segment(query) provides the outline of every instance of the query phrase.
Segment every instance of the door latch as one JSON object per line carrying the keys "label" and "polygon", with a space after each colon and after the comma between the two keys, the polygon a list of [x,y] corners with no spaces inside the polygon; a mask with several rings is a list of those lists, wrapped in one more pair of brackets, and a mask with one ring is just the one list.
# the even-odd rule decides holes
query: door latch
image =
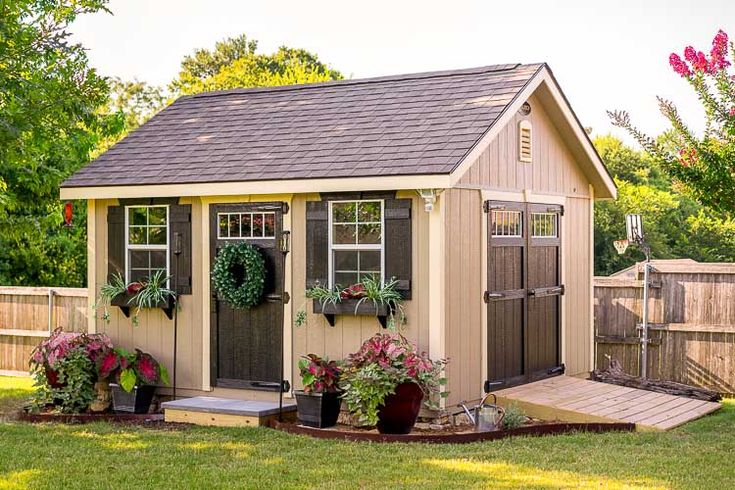
{"label": "door latch", "polygon": [[485,303],[489,303],[491,299],[497,299],[505,297],[505,293],[499,293],[495,292],[485,291],[483,295],[483,299]]}

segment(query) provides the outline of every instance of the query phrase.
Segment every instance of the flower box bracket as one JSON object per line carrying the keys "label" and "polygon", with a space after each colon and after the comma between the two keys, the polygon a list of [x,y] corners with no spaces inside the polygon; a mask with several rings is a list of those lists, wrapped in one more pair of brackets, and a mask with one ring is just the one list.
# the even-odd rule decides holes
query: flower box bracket
{"label": "flower box bracket", "polygon": [[[131,313],[131,309],[136,307],[135,303],[129,300],[134,296],[130,294],[121,294],[115,298],[109,303],[113,306],[117,306],[125,316],[126,318],[130,318]],[[168,319],[172,320],[175,307],[176,307],[176,302],[174,298],[169,298],[165,301],[160,302],[153,308],[158,308],[162,310]]]}
{"label": "flower box bracket", "polygon": [[320,300],[313,299],[313,312],[324,316],[330,326],[335,327],[336,316],[340,315],[361,316],[375,316],[383,328],[387,328],[388,322],[388,317],[395,311],[387,304],[377,304],[370,300],[364,300],[358,305],[359,300],[355,299],[346,299],[336,303],[327,302],[323,304]]}

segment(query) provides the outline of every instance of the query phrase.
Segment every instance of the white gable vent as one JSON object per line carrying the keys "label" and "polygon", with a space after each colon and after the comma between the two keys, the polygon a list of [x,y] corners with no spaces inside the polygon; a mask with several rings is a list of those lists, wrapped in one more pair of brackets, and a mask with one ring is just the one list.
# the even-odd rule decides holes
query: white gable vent
{"label": "white gable vent", "polygon": [[521,162],[530,163],[532,162],[532,126],[530,121],[526,120],[522,120],[519,124],[519,159]]}

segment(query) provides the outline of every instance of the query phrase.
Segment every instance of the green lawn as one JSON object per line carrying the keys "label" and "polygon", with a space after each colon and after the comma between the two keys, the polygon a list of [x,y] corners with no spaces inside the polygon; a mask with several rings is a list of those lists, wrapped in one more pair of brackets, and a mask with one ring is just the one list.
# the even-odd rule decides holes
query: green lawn
{"label": "green lawn", "polygon": [[[518,438],[466,445],[384,445],[365,443],[337,443],[286,434],[263,428],[223,429],[194,427],[157,429],[106,424],[70,426],[53,424],[33,425],[7,420],[0,422],[0,489],[47,488],[312,488],[450,488],[455,487],[532,488],[732,488],[735,483],[735,403],[728,401],[720,412],[668,433],[582,434],[536,438]],[[30,381],[0,377],[0,411],[17,407],[30,390]]]}

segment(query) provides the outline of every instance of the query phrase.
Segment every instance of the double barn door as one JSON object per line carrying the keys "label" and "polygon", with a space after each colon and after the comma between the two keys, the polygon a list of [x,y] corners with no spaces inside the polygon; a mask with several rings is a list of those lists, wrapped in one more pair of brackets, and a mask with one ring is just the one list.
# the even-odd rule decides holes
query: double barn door
{"label": "double barn door", "polygon": [[484,298],[487,305],[487,376],[485,392],[533,381],[564,372],[560,352],[560,329],[561,297],[565,289],[561,282],[561,216],[564,208],[554,205],[488,201],[484,204],[488,221],[487,289]]}

